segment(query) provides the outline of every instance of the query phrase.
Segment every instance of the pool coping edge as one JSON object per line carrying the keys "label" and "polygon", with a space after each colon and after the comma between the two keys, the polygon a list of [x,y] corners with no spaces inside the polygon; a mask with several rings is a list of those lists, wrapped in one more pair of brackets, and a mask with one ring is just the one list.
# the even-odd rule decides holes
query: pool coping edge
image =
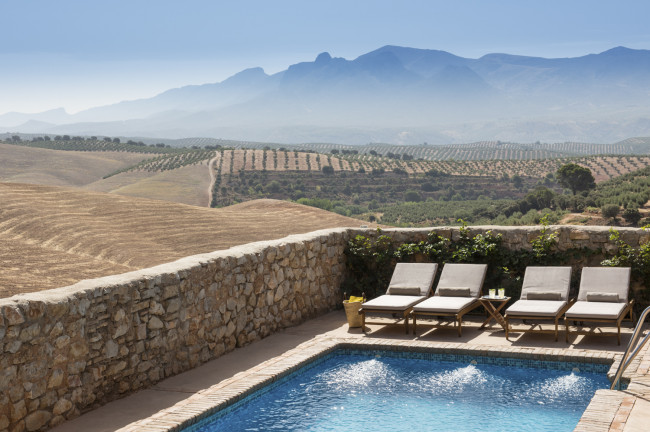
{"label": "pool coping edge", "polygon": [[[193,425],[218,411],[238,402],[263,387],[287,376],[309,363],[325,356],[339,349],[350,349],[417,352],[485,357],[498,357],[531,360],[610,364],[608,376],[611,380],[622,355],[618,353],[604,351],[546,348],[506,347],[422,341],[397,341],[390,339],[376,339],[334,338],[328,337],[309,340],[281,354],[198,392],[191,396],[145,419],[137,421],[118,430],[122,432],[149,431],[161,431],[176,432]],[[624,425],[630,410],[630,392],[624,392],[608,390],[598,390],[583,414],[575,430],[587,432],[610,430],[610,424]],[[626,379],[630,380],[636,373],[626,373]]]}

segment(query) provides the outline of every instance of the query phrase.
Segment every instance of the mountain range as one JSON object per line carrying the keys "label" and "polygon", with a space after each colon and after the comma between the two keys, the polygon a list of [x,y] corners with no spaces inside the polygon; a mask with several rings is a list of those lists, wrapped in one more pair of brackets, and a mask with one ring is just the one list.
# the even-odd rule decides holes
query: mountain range
{"label": "mountain range", "polygon": [[572,58],[551,59],[503,54],[489,54],[477,59],[460,57],[444,51],[386,46],[351,60],[333,57],[327,53],[319,54],[314,61],[295,64],[276,74],[268,75],[260,68],[247,69],[219,83],[187,86],[169,90],[149,99],[132,100],[90,109],[71,115],[60,109],[34,114],[9,113],[0,116],[0,127],[9,132],[178,138],[196,136],[291,143],[312,142],[333,142],[347,144],[378,142],[397,144],[447,144],[477,140],[613,142],[631,136],[650,136],[650,51],[618,47],[601,53]]}

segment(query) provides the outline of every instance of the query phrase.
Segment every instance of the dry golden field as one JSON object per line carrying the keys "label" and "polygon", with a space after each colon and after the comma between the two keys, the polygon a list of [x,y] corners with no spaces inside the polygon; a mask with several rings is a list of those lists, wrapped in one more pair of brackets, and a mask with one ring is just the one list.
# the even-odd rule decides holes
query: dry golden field
{"label": "dry golden field", "polygon": [[147,198],[205,207],[209,207],[209,192],[211,181],[210,172],[206,161],[200,164],[180,167],[176,169],[162,172],[130,171],[96,181],[82,187],[90,191],[105,192],[134,197]]}
{"label": "dry golden field", "polygon": [[314,208],[276,200],[258,200],[221,209],[212,209],[161,201],[86,191],[78,189],[17,183],[0,183],[0,243],[4,246],[0,250],[0,262],[4,263],[0,275],[0,297],[70,285],[80,280],[136,270],[176,260],[186,256],[220,250],[250,242],[282,238],[288,235],[335,227],[358,226],[364,222]]}
{"label": "dry golden field", "polygon": [[0,143],[0,181],[7,182],[16,182],[80,187],[96,181],[109,174],[121,168],[133,165],[151,156],[139,153],[119,152],[95,152],[65,151],[26,147]]}

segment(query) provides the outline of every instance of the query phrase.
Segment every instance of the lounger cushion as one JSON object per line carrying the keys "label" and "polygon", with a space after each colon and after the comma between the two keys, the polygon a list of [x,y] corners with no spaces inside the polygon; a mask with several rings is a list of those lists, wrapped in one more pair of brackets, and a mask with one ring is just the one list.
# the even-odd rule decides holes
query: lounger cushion
{"label": "lounger cushion", "polygon": [[564,301],[536,300],[518,300],[506,310],[506,314],[512,316],[539,317],[554,317],[559,314],[562,308],[568,303]]}
{"label": "lounger cushion", "polygon": [[571,275],[571,267],[566,267],[546,266],[542,267],[538,266],[532,266],[526,268],[522,285],[521,300],[529,300],[528,295],[529,292],[559,292],[562,300],[567,301],[568,299]]}
{"label": "lounger cushion", "polygon": [[586,301],[587,294],[599,292],[606,293],[617,293],[619,298],[619,303],[627,303],[628,299],[631,270],[629,267],[584,267],[582,270],[579,291],[577,301]]}
{"label": "lounger cushion", "polygon": [[606,319],[616,320],[621,314],[626,306],[626,303],[594,302],[576,302],[572,307],[568,309],[565,315],[567,319],[576,319],[588,321],[589,319],[593,319],[597,320]]}
{"label": "lounger cushion", "polygon": [[414,306],[413,310],[415,313],[422,312],[429,313],[429,312],[452,313],[458,312],[467,306],[478,300],[472,297],[450,297],[434,296]]}
{"label": "lounger cushion", "polygon": [[405,287],[409,288],[416,287],[420,288],[419,296],[429,296],[438,266],[434,263],[398,263],[395,268],[389,284],[389,289],[392,287]]}
{"label": "lounger cushion", "polygon": [[619,303],[619,297],[618,293],[593,292],[587,292],[587,302],[606,302]]}
{"label": "lounger cushion", "polygon": [[393,286],[388,288],[387,294],[392,295],[401,295],[416,296],[420,296],[421,291],[419,287]]}
{"label": "lounger cushion", "polygon": [[562,293],[557,291],[528,291],[527,296],[527,300],[547,300],[560,301],[561,299]]}
{"label": "lounger cushion", "polygon": [[439,295],[443,297],[470,297],[471,291],[469,287],[445,287],[443,288],[438,288]]}
{"label": "lounger cushion", "polygon": [[481,293],[482,287],[487,269],[487,264],[448,263],[444,265],[434,296],[440,296],[440,289],[450,287],[469,287],[471,297],[479,297]]}
{"label": "lounger cushion", "polygon": [[405,310],[422,301],[427,298],[423,296],[391,295],[383,295],[362,304],[362,309],[373,310],[400,311]]}

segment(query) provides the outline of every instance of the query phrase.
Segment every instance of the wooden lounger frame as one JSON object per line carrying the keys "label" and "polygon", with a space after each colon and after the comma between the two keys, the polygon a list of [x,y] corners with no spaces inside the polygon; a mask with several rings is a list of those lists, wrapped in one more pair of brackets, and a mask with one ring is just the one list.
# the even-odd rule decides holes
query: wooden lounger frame
{"label": "wooden lounger frame", "polygon": [[[454,325],[458,330],[458,337],[462,337],[462,317],[469,312],[482,305],[481,304],[477,297],[474,302],[466,306],[458,312],[447,312],[433,311],[429,312],[425,311],[411,312],[413,323],[413,334],[416,335],[416,316],[427,316],[450,317],[455,317]],[[445,327],[440,324],[433,324],[433,327],[438,328]]]}
{"label": "wooden lounger frame", "polygon": [[412,306],[404,310],[388,310],[384,308],[380,309],[364,308],[359,309],[359,315],[361,315],[361,322],[362,332],[365,333],[366,331],[365,327],[366,319],[366,312],[381,314],[399,315],[403,314],[402,318],[397,318],[397,321],[394,323],[399,323],[400,320],[404,320],[405,331],[407,335],[409,332],[408,319],[409,315],[412,311],[413,307]]}
{"label": "wooden lounger frame", "polygon": [[[577,322],[583,323],[584,322],[590,322],[614,324],[617,326],[617,339],[618,345],[621,345],[621,323],[625,320],[625,316],[629,315],[629,321],[634,323],[635,321],[633,306],[634,300],[631,300],[621,312],[618,318],[614,319],[596,318],[573,318],[569,319],[565,316],[564,320],[565,324],[565,339],[568,344],[569,342],[569,337],[570,333],[577,334],[588,335],[597,334],[589,331],[582,331],[578,330],[571,332],[569,322],[573,321],[575,327]],[[613,333],[601,333],[602,336],[609,336]]]}
{"label": "wooden lounger frame", "polygon": [[[571,300],[554,316],[537,316],[517,315],[505,314],[504,318],[506,322],[506,339],[509,340],[509,332],[522,333],[530,333],[534,332],[539,333],[551,333],[555,335],[555,341],[557,342],[559,338],[559,321],[564,314],[573,304],[576,300]],[[535,329],[535,328],[511,330],[510,319],[518,319],[536,321],[540,321],[554,320],[555,328],[554,330]]]}

